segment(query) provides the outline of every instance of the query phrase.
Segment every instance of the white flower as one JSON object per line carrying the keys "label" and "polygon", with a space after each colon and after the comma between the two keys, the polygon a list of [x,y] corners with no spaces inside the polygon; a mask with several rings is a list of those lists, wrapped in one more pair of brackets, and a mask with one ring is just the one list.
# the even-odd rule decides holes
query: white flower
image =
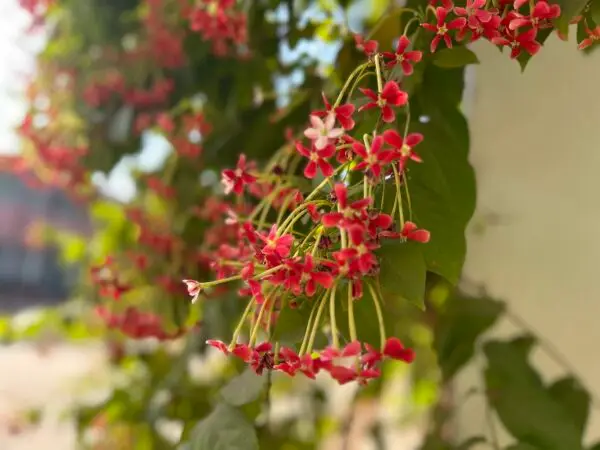
{"label": "white flower", "polygon": [[325,120],[323,120],[319,117],[315,115],[311,115],[310,118],[311,127],[307,128],[304,132],[304,134],[308,139],[312,140],[316,149],[320,150],[326,147],[329,143],[330,139],[336,139],[340,137],[344,134],[343,128],[334,128],[335,122],[335,116],[332,112],[326,115]]}

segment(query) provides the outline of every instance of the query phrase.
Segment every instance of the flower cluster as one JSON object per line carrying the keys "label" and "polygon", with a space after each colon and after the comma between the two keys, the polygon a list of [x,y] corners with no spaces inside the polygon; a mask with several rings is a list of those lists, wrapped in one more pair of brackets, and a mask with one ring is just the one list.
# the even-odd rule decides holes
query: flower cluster
{"label": "flower cluster", "polygon": [[435,23],[422,23],[423,28],[435,33],[430,46],[431,53],[435,51],[442,40],[448,48],[452,48],[452,37],[459,41],[466,40],[471,42],[484,38],[499,46],[508,46],[511,50],[511,58],[516,58],[524,52],[534,56],[542,46],[536,39],[539,30],[553,27],[552,21],[560,16],[560,6],[549,3],[545,0],[537,0],[523,12],[525,5],[531,3],[525,0],[501,1],[498,8],[488,8],[486,0],[467,0],[466,7],[454,7],[451,1],[444,1],[442,6],[435,8]]}
{"label": "flower cluster", "polygon": [[[302,133],[303,139],[292,140],[276,153],[264,172],[242,154],[235,168],[223,170],[222,181],[225,193],[235,195],[236,211],[230,205],[220,212],[235,235],[234,245],[220,245],[212,254],[210,265],[217,280],[204,283],[186,279],[185,284],[194,301],[227,282],[242,282],[239,295],[251,297],[230,344],[212,339],[209,344],[248,363],[259,374],[265,369],[281,371],[289,375],[303,374],[311,378],[323,370],[341,383],[357,380],[362,383],[379,376],[381,362],[387,358],[411,363],[415,354],[397,339],[386,335],[382,306],[384,301],[378,276],[380,263],[377,251],[383,240],[429,242],[429,233],[409,220],[403,191],[409,192],[404,178],[411,164],[421,163],[417,145],[424,139],[420,133],[400,133],[397,129],[398,117],[404,117],[408,128],[409,94],[394,80],[388,79],[391,68],[398,64],[406,75],[412,74],[412,65],[421,62],[423,52],[409,49],[411,41],[403,35],[394,52],[379,53],[369,50],[365,61],[354,73],[333,103],[323,94],[323,109],[313,111]],[[304,338],[298,348],[284,346],[271,336],[289,309],[311,311]],[[374,302],[380,333],[380,347],[358,340],[357,322],[354,316],[354,303],[361,301]],[[387,130],[377,128],[360,138],[353,135],[357,119],[366,114],[378,115]],[[299,167],[307,180],[321,179],[308,193],[291,184]],[[331,345],[319,350],[315,348],[316,336],[326,322]],[[373,70],[377,80],[377,89],[359,85],[361,72]],[[383,212],[381,194],[393,186],[394,207]],[[367,100],[357,109],[348,94],[357,87]],[[348,330],[337,326],[337,317],[344,310],[348,315]],[[249,321],[246,344],[239,342]],[[343,347],[339,344],[342,339],[349,343]],[[267,219],[277,216],[270,224]]]}

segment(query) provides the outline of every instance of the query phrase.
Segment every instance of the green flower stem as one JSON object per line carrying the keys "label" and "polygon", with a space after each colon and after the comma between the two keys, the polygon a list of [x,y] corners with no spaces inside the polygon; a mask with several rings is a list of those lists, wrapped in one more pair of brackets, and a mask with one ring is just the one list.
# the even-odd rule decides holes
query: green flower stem
{"label": "green flower stem", "polygon": [[310,313],[308,322],[301,346],[298,354],[301,356],[305,353],[305,350],[307,346],[309,337],[310,335],[310,330],[311,330],[317,308],[317,302],[313,302],[312,308]]}
{"label": "green flower stem", "polygon": [[320,324],[323,312],[327,303],[328,295],[331,290],[332,289],[328,289],[325,293],[319,300],[319,307],[314,321],[310,338],[306,352],[309,353],[311,352],[313,347],[315,338]]}
{"label": "green flower stem", "polygon": [[369,76],[374,75],[374,72],[372,72],[362,73],[367,69],[366,65],[361,72],[360,72],[352,86],[348,94],[347,98],[349,99],[351,98],[354,91],[361,81],[365,78]]}
{"label": "green flower stem", "polygon": [[348,314],[349,330],[351,343],[357,340],[357,336],[355,319],[354,314],[354,300],[352,294],[352,287],[350,282],[348,285]]}
{"label": "green flower stem", "polygon": [[253,346],[256,340],[262,319],[264,313],[267,308],[268,303],[272,301],[273,295],[266,298],[261,306],[258,316],[253,326],[249,340],[249,346]]}
{"label": "green flower stem", "polygon": [[377,79],[378,93],[381,94],[383,87],[382,74],[380,64],[380,56],[381,55],[377,54],[374,56],[375,62],[375,67]]}
{"label": "green flower stem", "polygon": [[406,12],[410,12],[417,16],[418,12],[412,8],[400,7],[402,8],[393,9],[390,2],[390,6],[386,12],[382,14],[378,21],[373,27],[365,39],[366,40],[370,40],[375,34],[380,27],[384,24],[386,20],[390,18],[390,16],[396,15],[401,15]]}
{"label": "green flower stem", "polygon": [[[404,28],[403,35],[406,36],[408,31],[411,24],[415,22],[417,22],[421,19],[418,17],[412,17],[407,23]],[[415,33],[413,39],[415,39],[417,35],[420,30],[420,27]]]}
{"label": "green flower stem", "polygon": [[384,349],[387,336],[386,335],[385,326],[379,295],[375,290],[370,282],[367,284],[373,300],[378,320],[380,339],[380,352]]}
{"label": "green flower stem", "polygon": [[337,287],[337,281],[336,281],[331,291],[330,300],[330,313],[329,311],[330,319],[330,323],[334,349],[338,350],[340,348],[338,332],[336,320],[335,296]]}
{"label": "green flower stem", "polygon": [[311,256],[314,256],[318,248],[322,235],[324,231],[324,227],[320,226],[318,228],[319,230],[315,239],[315,241],[311,252]]}
{"label": "green flower stem", "polygon": [[402,199],[400,187],[400,179],[399,175],[398,170],[394,163],[392,166],[393,169],[396,188],[396,198],[398,202],[399,215],[400,223],[400,230],[404,225],[404,216],[403,212]]}
{"label": "green flower stem", "polygon": [[354,77],[358,75],[369,65],[369,62],[366,62],[355,68],[353,72],[350,74],[341,90],[333,106],[334,109],[339,106],[343,98],[345,92],[348,88]]}
{"label": "green flower stem", "polygon": [[201,283],[199,283],[201,288],[202,289],[203,289],[217,285],[226,283],[231,281],[235,281],[241,279],[241,275],[240,274],[229,277],[215,280]]}
{"label": "green flower stem", "polygon": [[233,334],[232,339],[228,347],[228,351],[232,351],[237,343],[238,338],[242,330],[247,318],[251,311],[254,301],[250,300]]}

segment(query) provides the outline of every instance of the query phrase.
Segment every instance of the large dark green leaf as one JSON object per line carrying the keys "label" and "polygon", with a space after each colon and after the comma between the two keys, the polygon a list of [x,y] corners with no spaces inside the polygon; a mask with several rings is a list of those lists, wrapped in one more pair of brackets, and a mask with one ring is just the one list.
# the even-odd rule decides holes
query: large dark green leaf
{"label": "large dark green leaf", "polygon": [[384,241],[380,249],[376,251],[381,265],[379,277],[380,285],[386,301],[397,301],[406,300],[423,309],[426,277],[426,267],[422,251],[423,245],[409,242],[402,242],[398,240]]}
{"label": "large dark green leaf", "polygon": [[539,375],[529,364],[528,357],[531,346],[531,338],[507,342],[493,341],[486,344],[484,348],[488,363],[485,373],[487,396],[505,427],[513,436],[521,442],[547,450],[582,449],[582,437],[578,419],[573,417],[571,411],[566,409],[562,402],[557,401],[544,385]]}
{"label": "large dark green leaf", "polygon": [[475,351],[475,347],[478,337],[494,324],[504,309],[504,303],[488,298],[475,298],[459,296],[448,298],[445,304],[445,309],[439,314],[438,325],[435,331],[434,344],[438,357],[438,361],[444,380],[448,381],[471,359]]}
{"label": "large dark green leaf", "polygon": [[469,139],[467,123],[459,108],[462,95],[463,81],[463,71],[459,69],[444,69],[428,66],[424,74],[423,80],[411,103],[412,122],[410,132],[421,132],[424,136],[424,141],[416,147],[416,151],[423,159],[423,164],[411,164],[408,173],[408,182],[412,203],[412,218],[421,227],[428,229],[431,233],[431,240],[423,248],[428,270],[441,275],[453,284],[457,283],[461,273],[466,251],[465,228],[474,211],[475,205],[475,178],[473,169],[468,161]]}
{"label": "large dark green leaf", "polygon": [[433,64],[442,68],[457,68],[472,64],[478,64],[479,61],[475,53],[464,46],[454,46],[456,47],[443,49],[436,52],[433,59]]}
{"label": "large dark green leaf", "polygon": [[266,376],[258,375],[248,367],[244,372],[231,380],[225,385],[221,391],[221,394],[224,400],[229,404],[235,406],[241,406],[257,399],[262,392],[266,382]]}
{"label": "large dark green leaf", "polygon": [[226,404],[219,404],[211,413],[211,414],[202,420],[195,426],[190,439],[191,450],[259,450],[258,439],[254,427],[249,423],[241,412],[235,408]]}

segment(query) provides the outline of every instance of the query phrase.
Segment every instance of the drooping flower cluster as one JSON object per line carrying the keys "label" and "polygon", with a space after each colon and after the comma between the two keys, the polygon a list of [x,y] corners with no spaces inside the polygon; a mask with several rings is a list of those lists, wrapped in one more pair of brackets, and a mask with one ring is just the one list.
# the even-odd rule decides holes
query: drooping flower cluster
{"label": "drooping flower cluster", "polygon": [[[412,363],[415,353],[386,332],[384,307],[386,300],[381,284],[381,246],[389,242],[427,244],[430,232],[410,220],[409,175],[415,164],[428,164],[426,154],[418,148],[426,137],[412,129],[408,113],[412,94],[398,77],[411,77],[428,52],[484,38],[496,45],[509,47],[511,58],[535,54],[540,50],[539,30],[552,28],[561,8],[544,0],[500,0],[496,2],[469,0],[456,7],[451,0],[431,0],[426,12],[416,11],[393,49],[356,34],[355,45],[365,58],[336,97],[322,95],[323,106],[311,112],[298,135],[287,134],[288,141],[264,167],[241,154],[235,166],[220,173],[226,199],[209,194],[190,212],[191,220],[202,221],[201,238],[191,244],[183,230],[141,209],[128,207],[128,221],[136,230],[135,251],[127,255],[123,266],[132,266],[148,276],[162,292],[183,298],[186,289],[194,302],[217,297],[233,282],[240,296],[251,298],[229,344],[210,339],[209,344],[248,363],[257,372],[277,370],[292,376],[300,373],[311,378],[323,370],[341,383],[357,381],[362,383],[379,376],[381,362],[387,358]],[[191,36],[211,46],[212,56],[249,55],[247,19],[241,3],[230,0],[145,0],[139,36],[121,46],[97,48],[98,57],[87,70],[80,95],[88,108],[103,113],[120,100],[133,114],[131,131],[136,137],[151,128],[163,134],[177,151],[173,159],[184,158],[185,166],[201,169],[204,139],[212,129],[201,110],[181,112],[181,104],[167,110],[177,92],[175,70],[188,64],[183,43]],[[54,133],[54,128],[35,125],[34,117],[41,111],[31,111],[20,130],[29,139],[42,160],[64,187],[78,187],[90,183],[78,162],[89,153],[82,140]],[[167,332],[158,316],[129,307],[120,313],[101,307],[97,311],[110,327],[122,329],[129,337],[169,339],[180,336],[186,329]],[[110,262],[92,269],[92,278],[103,296],[117,300],[137,287]],[[145,176],[141,189],[164,204],[177,203],[185,188],[176,185],[169,168],[162,173]],[[308,316],[304,338],[295,345],[278,341],[278,326],[285,326],[286,314],[295,309]],[[379,344],[360,339],[364,321],[376,321],[379,326]],[[73,90],[82,75],[78,68],[66,73],[62,91]],[[354,317],[356,302],[372,302],[375,317]],[[600,31],[586,23],[587,37],[578,46],[583,49],[600,40]],[[128,69],[154,65],[161,68],[145,77],[130,76]],[[431,39],[423,46],[415,48],[414,28]],[[357,130],[367,116],[377,124],[364,135]],[[63,105],[55,105],[44,113],[51,124]],[[215,280],[202,283],[190,278],[209,273]],[[26,5],[51,4],[51,0],[23,1]],[[329,345],[318,345],[317,334],[326,336]]]}

